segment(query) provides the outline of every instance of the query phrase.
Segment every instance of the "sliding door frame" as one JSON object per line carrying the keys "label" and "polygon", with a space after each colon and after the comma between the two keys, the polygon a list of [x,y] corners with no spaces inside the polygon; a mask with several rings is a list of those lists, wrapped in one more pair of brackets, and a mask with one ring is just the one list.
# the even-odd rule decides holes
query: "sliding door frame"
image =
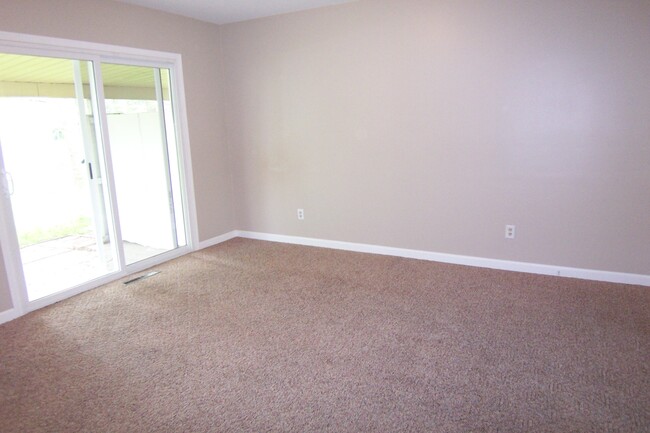
{"label": "sliding door frame", "polygon": [[[107,184],[108,199],[112,207],[109,231],[113,233],[118,249],[122,248],[117,205],[117,199],[114,182],[108,130],[108,120],[104,103],[104,92],[101,71],[101,63],[108,63],[169,69],[171,84],[170,91],[174,98],[172,106],[175,123],[176,145],[178,154],[183,214],[185,223],[186,245],[127,266],[123,254],[119,254],[119,266],[117,271],[64,291],[34,301],[28,302],[27,291],[9,196],[4,190],[6,186],[4,172],[0,179],[3,189],[0,193],[0,215],[3,221],[0,225],[0,242],[16,317],[99,286],[180,256],[198,248],[198,233],[191,160],[185,103],[181,54],[62,39],[6,32],[0,32],[0,52],[15,54],[92,61],[93,66],[96,96],[97,114],[101,127],[96,132],[101,138],[104,161]],[[5,169],[0,153],[0,168]]]}

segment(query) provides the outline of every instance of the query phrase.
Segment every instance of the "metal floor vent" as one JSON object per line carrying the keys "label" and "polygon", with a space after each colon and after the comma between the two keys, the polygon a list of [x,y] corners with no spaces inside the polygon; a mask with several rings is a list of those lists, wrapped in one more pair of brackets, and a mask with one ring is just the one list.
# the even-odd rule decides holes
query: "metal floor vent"
{"label": "metal floor vent", "polygon": [[148,278],[160,273],[160,271],[153,271],[143,275],[139,276],[130,280],[124,282],[123,284],[126,285],[139,281],[143,279]]}

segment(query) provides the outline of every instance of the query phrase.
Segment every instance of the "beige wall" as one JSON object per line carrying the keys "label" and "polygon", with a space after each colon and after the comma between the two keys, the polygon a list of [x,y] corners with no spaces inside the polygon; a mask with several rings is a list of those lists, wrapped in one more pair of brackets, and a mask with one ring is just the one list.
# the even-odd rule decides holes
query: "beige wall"
{"label": "beige wall", "polygon": [[[598,0],[435,0],[364,0],[346,5],[225,26],[223,30],[227,96],[226,127],[233,160],[239,229],[547,264],[650,275],[650,24],[650,2]],[[504,240],[504,224],[517,224],[517,240]],[[295,211],[304,207],[307,219],[299,223]]]}
{"label": "beige wall", "polygon": [[[232,207],[232,178],[223,128],[222,116],[223,108],[220,39],[219,27],[198,21],[118,3],[95,0],[2,0],[0,7],[0,31],[17,32],[180,53],[183,61],[188,118],[200,240],[205,240],[235,229]],[[4,268],[0,271],[0,312],[10,306],[4,275]]]}
{"label": "beige wall", "polygon": [[[201,241],[234,229],[239,229],[612,271],[650,274],[650,79],[650,3],[642,0],[539,0],[365,0],[345,5],[219,27],[150,10],[97,0],[2,0],[0,31],[11,31],[182,53],[200,236]],[[4,269],[0,268],[0,312],[11,306]],[[517,224],[517,240],[504,241],[504,224]],[[296,221],[297,207],[306,209],[306,221]]]}

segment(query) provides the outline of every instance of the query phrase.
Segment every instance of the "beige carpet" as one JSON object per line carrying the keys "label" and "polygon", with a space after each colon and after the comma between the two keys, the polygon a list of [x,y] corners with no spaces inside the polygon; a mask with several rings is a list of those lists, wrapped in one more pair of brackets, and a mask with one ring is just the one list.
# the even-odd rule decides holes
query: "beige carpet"
{"label": "beige carpet", "polygon": [[137,432],[308,431],[557,432],[650,432],[650,288],[529,275],[404,259],[239,239],[157,266],[162,274],[125,286],[118,281],[0,326],[0,432]]}

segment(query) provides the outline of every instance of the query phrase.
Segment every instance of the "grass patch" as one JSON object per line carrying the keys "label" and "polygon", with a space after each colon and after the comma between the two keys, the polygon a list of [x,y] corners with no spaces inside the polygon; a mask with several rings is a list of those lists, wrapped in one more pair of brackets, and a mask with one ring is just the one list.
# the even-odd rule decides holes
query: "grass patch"
{"label": "grass patch", "polygon": [[65,224],[44,228],[40,228],[27,232],[19,233],[18,236],[19,244],[21,248],[47,241],[61,238],[73,235],[80,235],[88,233],[91,229],[91,223],[90,218],[85,217],[81,217],[75,221]]}

